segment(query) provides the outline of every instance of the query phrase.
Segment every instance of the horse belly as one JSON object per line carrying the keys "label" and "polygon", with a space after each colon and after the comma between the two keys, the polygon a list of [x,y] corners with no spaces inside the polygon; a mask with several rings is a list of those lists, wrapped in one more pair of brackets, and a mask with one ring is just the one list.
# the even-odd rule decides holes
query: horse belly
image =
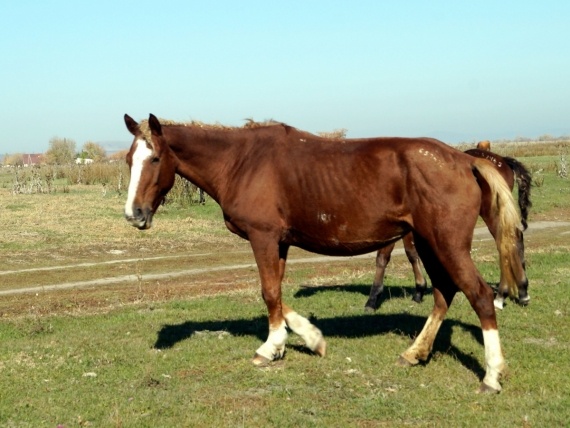
{"label": "horse belly", "polygon": [[331,215],[321,214],[320,222],[302,227],[293,227],[289,229],[285,241],[289,244],[316,253],[328,255],[350,256],[368,253],[379,249],[401,238],[409,230],[397,223],[380,227],[360,226],[348,223],[334,223]]}

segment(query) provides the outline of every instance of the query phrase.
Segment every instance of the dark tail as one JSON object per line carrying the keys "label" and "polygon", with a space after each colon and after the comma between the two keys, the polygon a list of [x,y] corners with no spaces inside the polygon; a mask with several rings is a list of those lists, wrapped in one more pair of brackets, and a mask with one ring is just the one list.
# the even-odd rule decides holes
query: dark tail
{"label": "dark tail", "polygon": [[511,157],[503,157],[504,160],[513,171],[515,175],[518,188],[518,202],[521,214],[522,220],[521,220],[524,230],[526,230],[528,226],[527,221],[529,210],[532,205],[530,198],[532,178],[530,173],[522,163]]}

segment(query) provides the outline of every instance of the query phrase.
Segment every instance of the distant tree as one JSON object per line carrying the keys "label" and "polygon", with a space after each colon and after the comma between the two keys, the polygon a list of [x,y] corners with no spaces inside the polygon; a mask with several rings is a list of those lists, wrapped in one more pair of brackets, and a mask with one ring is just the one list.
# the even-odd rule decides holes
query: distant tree
{"label": "distant tree", "polygon": [[24,164],[23,154],[19,153],[15,153],[17,154],[6,154],[4,158],[3,164],[5,165],[16,166],[23,166]]}
{"label": "distant tree", "polygon": [[528,142],[532,141],[532,139],[528,137],[521,136],[517,136],[514,140],[516,142]]}
{"label": "distant tree", "polygon": [[114,153],[109,156],[109,159],[112,161],[116,161],[125,162],[127,153],[128,153],[128,150],[124,149],[126,150],[121,150]]}
{"label": "distant tree", "polygon": [[49,148],[45,154],[45,158],[47,163],[51,165],[60,165],[69,164],[74,162],[76,156],[75,149],[76,145],[75,140],[55,137],[49,141]]}
{"label": "distant tree", "polygon": [[105,160],[107,156],[106,157],[106,152],[104,148],[100,144],[93,142],[88,141],[83,145],[81,157],[86,158],[93,159],[94,162],[101,162]]}
{"label": "distant tree", "polygon": [[544,135],[539,136],[538,140],[541,141],[551,141],[555,138],[553,136],[548,134],[544,134]]}

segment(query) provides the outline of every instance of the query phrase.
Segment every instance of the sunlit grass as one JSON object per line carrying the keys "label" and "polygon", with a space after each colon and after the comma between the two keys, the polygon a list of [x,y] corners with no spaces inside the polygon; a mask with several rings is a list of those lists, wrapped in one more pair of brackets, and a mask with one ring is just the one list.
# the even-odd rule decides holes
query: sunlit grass
{"label": "sunlit grass", "polygon": [[265,369],[256,369],[248,361],[268,332],[264,306],[257,292],[245,291],[235,294],[160,302],[141,302],[102,313],[79,316],[51,315],[4,320],[0,328],[1,343],[0,388],[9,392],[0,403],[0,423],[24,426],[73,425],[79,420],[95,425],[146,426],[240,425],[327,426],[366,426],[380,423],[453,426],[479,426],[562,425],[570,418],[567,394],[570,378],[562,375],[565,355],[570,343],[566,273],[557,269],[569,256],[533,255],[529,276],[542,279],[551,285],[532,289],[533,303],[525,309],[512,304],[498,315],[508,368],[501,396],[481,396],[474,394],[484,370],[482,339],[477,319],[463,295],[457,297],[436,340],[432,357],[426,365],[403,370],[393,364],[422,326],[431,308],[429,295],[423,305],[414,304],[404,292],[412,282],[411,274],[398,279],[390,277],[383,305],[376,314],[365,314],[363,306],[371,275],[342,280],[345,267],[295,271],[295,283],[286,285],[284,297],[298,312],[311,317],[328,339],[329,351],[325,358],[318,358],[305,351],[297,335],[291,334],[285,359]]}

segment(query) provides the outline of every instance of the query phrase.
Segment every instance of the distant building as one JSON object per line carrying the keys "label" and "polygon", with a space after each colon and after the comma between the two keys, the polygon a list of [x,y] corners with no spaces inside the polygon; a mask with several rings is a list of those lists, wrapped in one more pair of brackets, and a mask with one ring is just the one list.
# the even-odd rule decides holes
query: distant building
{"label": "distant building", "polygon": [[43,154],[24,154],[22,155],[23,161],[23,166],[26,167],[34,166],[35,165],[39,165],[43,163]]}
{"label": "distant building", "polygon": [[76,158],[75,161],[76,164],[92,164],[94,162],[93,159],[87,158]]}

